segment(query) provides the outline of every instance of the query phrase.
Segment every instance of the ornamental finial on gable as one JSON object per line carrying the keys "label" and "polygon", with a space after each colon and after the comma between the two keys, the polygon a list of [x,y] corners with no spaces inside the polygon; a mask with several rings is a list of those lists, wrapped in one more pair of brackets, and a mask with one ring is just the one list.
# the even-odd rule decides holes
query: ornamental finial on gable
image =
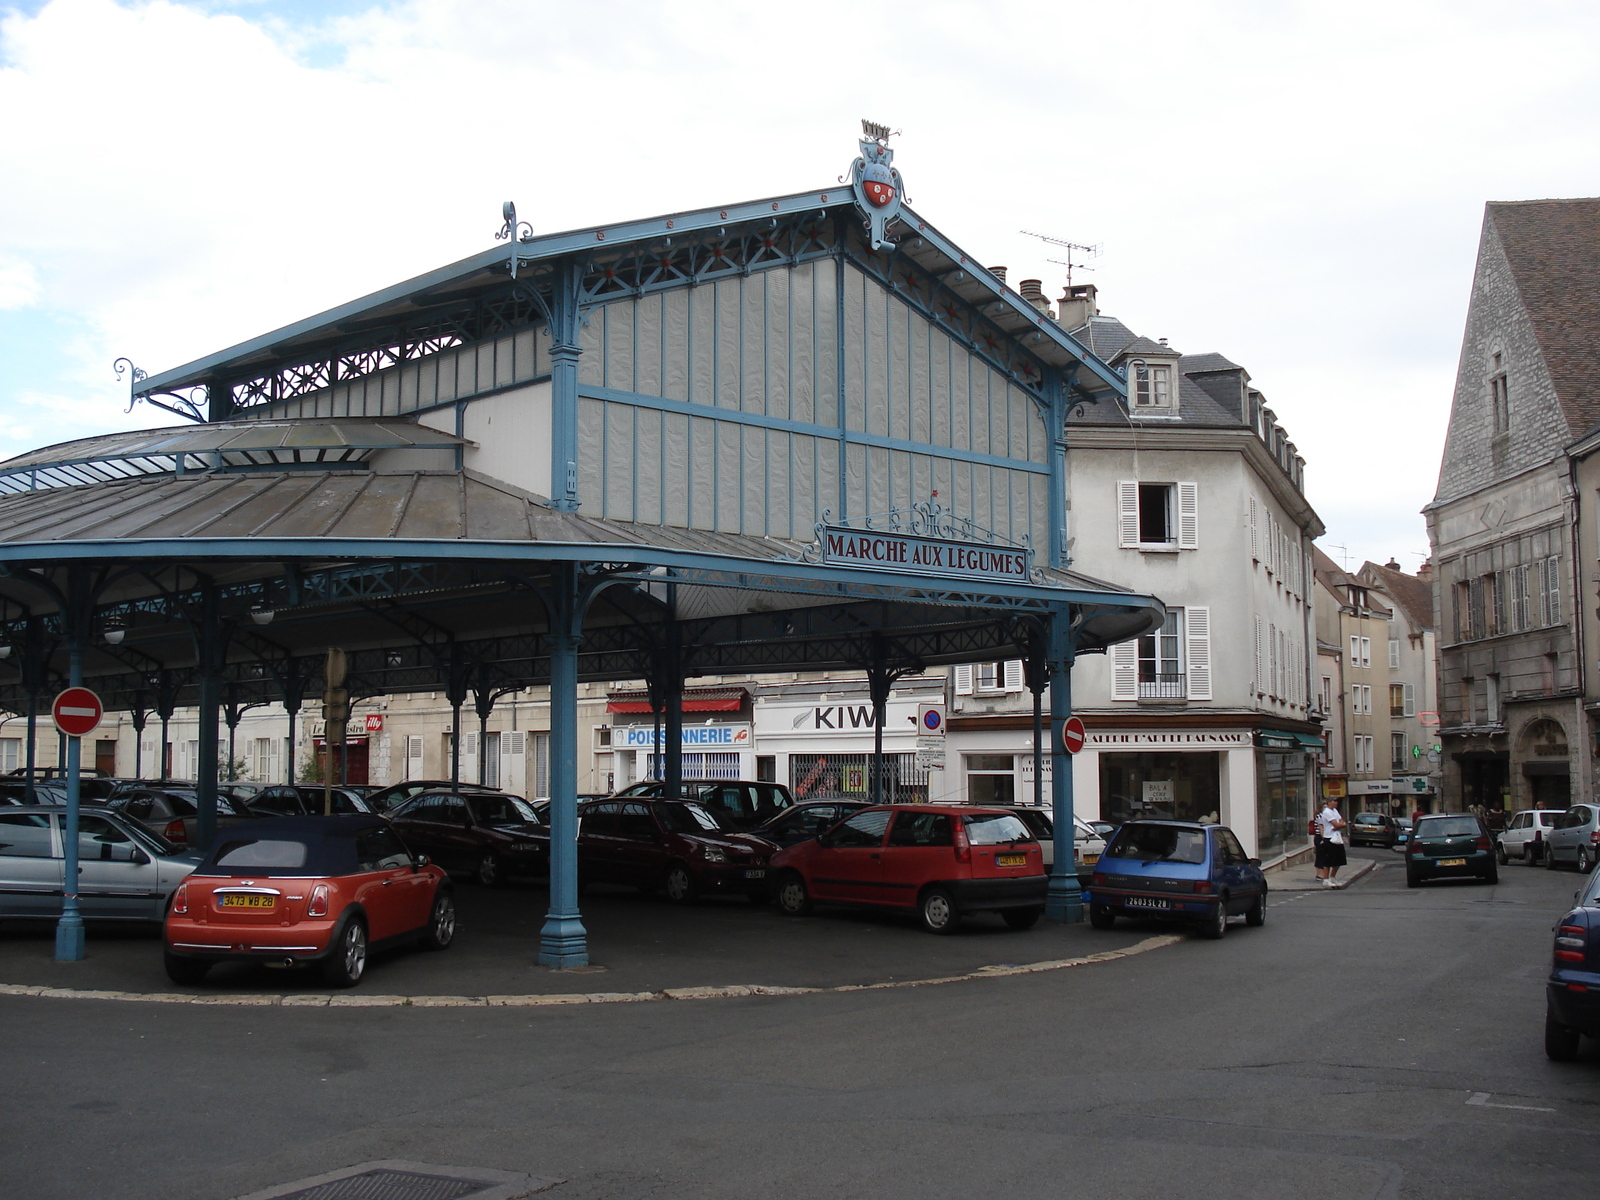
{"label": "ornamental finial on gable", "polygon": [[893,152],[888,145],[889,138],[894,135],[886,125],[862,120],[861,155],[852,163],[851,180],[857,206],[864,216],[873,250],[893,249],[895,244],[887,240],[887,228],[899,215],[903,199],[903,183],[899,172],[892,167]]}

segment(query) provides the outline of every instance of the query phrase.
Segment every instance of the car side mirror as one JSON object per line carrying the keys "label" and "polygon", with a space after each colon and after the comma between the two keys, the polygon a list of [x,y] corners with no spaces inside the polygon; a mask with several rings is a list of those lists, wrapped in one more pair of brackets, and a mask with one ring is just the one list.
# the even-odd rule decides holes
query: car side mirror
{"label": "car side mirror", "polygon": [[1262,860],[1258,857],[1253,857],[1248,860],[1248,861],[1251,866],[1260,868]]}
{"label": "car side mirror", "polygon": [[151,858],[142,850],[134,847],[130,861],[135,865],[147,865],[151,862]]}
{"label": "car side mirror", "polygon": [[414,860],[414,865],[416,869],[420,869],[429,865],[430,861],[426,854],[418,854]]}
{"label": "car side mirror", "polygon": [[834,844],[832,838],[826,833],[817,834],[816,840],[819,846],[825,848],[830,847]]}

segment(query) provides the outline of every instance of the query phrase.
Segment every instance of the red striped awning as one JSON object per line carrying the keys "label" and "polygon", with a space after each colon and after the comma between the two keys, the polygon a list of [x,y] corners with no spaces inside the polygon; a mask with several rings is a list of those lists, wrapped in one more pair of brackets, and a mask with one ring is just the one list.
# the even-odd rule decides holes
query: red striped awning
{"label": "red striped awning", "polygon": [[[707,688],[685,688],[682,700],[682,712],[732,712],[741,710],[748,701],[748,691],[743,688]],[[608,693],[607,712],[621,714],[648,714],[652,711],[647,691],[629,691]]]}

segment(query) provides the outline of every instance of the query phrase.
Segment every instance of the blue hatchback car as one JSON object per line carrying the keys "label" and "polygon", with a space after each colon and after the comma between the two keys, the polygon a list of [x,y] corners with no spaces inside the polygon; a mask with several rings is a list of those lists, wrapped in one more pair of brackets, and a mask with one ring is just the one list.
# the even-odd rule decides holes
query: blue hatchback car
{"label": "blue hatchback car", "polygon": [[1556,924],[1551,971],[1547,983],[1547,1012],[1545,1030],[1545,1047],[1548,1058],[1566,1063],[1578,1057],[1580,1036],[1600,1037],[1600,872],[1595,872],[1575,895],[1574,907]]}
{"label": "blue hatchback car", "polygon": [[1090,888],[1089,920],[1096,929],[1111,929],[1118,916],[1160,916],[1196,922],[1206,937],[1223,938],[1231,916],[1244,915],[1249,926],[1265,924],[1268,887],[1258,859],[1249,857],[1234,833],[1224,826],[1172,821],[1140,821],[1123,825],[1096,864]]}

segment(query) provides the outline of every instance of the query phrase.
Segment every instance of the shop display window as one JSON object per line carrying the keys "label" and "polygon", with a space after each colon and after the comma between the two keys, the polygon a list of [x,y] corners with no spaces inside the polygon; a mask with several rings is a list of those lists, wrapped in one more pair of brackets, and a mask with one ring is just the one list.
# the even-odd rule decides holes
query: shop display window
{"label": "shop display window", "polygon": [[1099,756],[1101,818],[1116,823],[1140,819],[1169,819],[1214,823],[1220,819],[1220,756],[1218,752],[1186,752],[1104,753]]}

